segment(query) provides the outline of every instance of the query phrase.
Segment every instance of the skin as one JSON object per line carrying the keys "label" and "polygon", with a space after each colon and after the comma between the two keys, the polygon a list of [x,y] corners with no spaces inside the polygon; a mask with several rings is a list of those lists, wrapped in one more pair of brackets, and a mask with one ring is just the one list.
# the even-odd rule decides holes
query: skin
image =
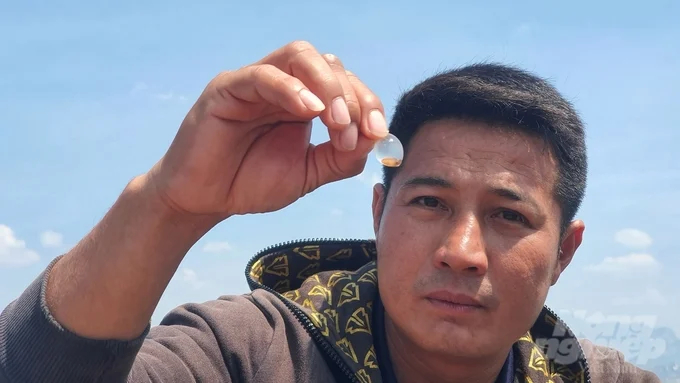
{"label": "skin", "polygon": [[[573,221],[564,234],[560,237],[560,207],[552,195],[557,173],[556,161],[539,139],[482,124],[453,120],[443,120],[425,124],[413,138],[404,163],[397,173],[387,197],[381,184],[375,185],[373,203],[374,227],[377,240],[379,285],[386,312],[386,329],[390,353],[400,382],[494,382],[513,343],[532,326],[543,306],[549,289],[568,265],[582,240],[584,225],[582,221]],[[442,289],[476,298],[483,307],[454,311],[452,306],[424,297],[429,293]]]}
{"label": "skin", "polygon": [[[351,177],[360,173],[375,142],[387,134],[383,107],[378,97],[333,55],[319,53],[309,42],[295,41],[282,47],[256,62],[236,70],[221,73],[210,82],[186,116],[168,151],[149,171],[133,179],[103,219],[70,251],[56,262],[50,274],[46,290],[46,301],[52,316],[64,327],[81,336],[96,339],[134,339],[144,331],[163,292],[188,250],[215,225],[235,215],[271,212],[289,205],[299,198],[325,184]],[[327,128],[331,140],[318,145],[310,144],[311,122],[317,116]]]}

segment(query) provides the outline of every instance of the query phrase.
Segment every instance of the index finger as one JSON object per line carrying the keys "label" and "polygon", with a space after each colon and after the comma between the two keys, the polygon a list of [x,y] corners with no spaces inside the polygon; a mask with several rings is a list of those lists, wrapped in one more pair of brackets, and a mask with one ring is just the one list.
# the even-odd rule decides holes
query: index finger
{"label": "index finger", "polygon": [[259,63],[273,65],[298,79],[318,97],[322,100],[326,108],[319,116],[325,125],[334,130],[343,130],[351,123],[351,119],[348,106],[344,96],[344,91],[341,83],[332,69],[326,61],[309,42],[299,41],[287,45],[279,49],[262,59]]}
{"label": "index finger", "polygon": [[360,130],[365,136],[375,140],[379,140],[384,138],[388,135],[388,131],[383,104],[378,96],[373,93],[369,87],[360,80],[355,74],[346,69],[346,75],[349,82],[353,88],[361,108],[362,114],[360,126]]}

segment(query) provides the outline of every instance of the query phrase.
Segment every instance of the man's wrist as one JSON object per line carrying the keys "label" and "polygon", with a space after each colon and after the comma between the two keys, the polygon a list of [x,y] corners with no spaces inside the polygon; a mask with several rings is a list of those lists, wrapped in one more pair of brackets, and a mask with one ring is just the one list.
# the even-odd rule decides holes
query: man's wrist
{"label": "man's wrist", "polygon": [[122,198],[135,200],[134,205],[142,207],[140,213],[151,215],[150,219],[154,220],[174,233],[178,235],[178,231],[186,232],[189,238],[196,237],[196,240],[202,236],[218,223],[226,218],[215,214],[199,214],[183,211],[172,203],[156,186],[148,173],[136,177],[128,184],[123,193]]}
{"label": "man's wrist", "polygon": [[99,224],[55,265],[50,275],[46,291],[46,303],[56,321],[78,335],[94,339],[134,339],[144,330],[164,290],[187,252],[217,222],[211,217],[185,214],[171,208],[161,200],[150,185],[146,176],[139,176],[131,181]]}

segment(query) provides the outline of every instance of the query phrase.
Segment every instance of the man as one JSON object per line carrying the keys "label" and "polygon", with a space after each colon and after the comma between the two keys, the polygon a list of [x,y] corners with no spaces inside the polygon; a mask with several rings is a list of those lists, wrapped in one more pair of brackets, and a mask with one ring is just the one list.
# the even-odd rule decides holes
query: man
{"label": "man", "polygon": [[[147,173],[133,179],[104,218],[73,250],[56,260],[0,317],[0,379],[9,382],[530,382],[658,382],[655,376],[623,361],[621,354],[577,339],[544,303],[550,286],[556,283],[581,243],[585,225],[574,218],[585,191],[586,161],[583,126],[573,108],[548,83],[522,71],[497,65],[476,65],[433,76],[402,96],[389,130],[403,141],[406,155],[401,168],[385,168],[384,181],[373,190],[374,241],[302,241],[274,246],[255,255],[245,270],[252,293],[176,308],[157,327],[149,329],[148,322],[168,282],[189,248],[217,223],[238,215],[276,211],[323,185],[359,174],[374,143],[388,134],[382,102],[333,55],[321,55],[307,42],[294,42],[243,68],[216,76],[187,115],[166,155]],[[311,120],[318,116],[328,128],[331,141],[317,146],[309,144]]]}

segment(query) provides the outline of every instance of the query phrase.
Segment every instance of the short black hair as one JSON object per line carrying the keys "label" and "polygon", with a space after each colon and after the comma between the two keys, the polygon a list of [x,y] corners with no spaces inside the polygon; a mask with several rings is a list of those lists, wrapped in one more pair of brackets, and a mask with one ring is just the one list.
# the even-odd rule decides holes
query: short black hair
{"label": "short black hair", "polygon": [[[561,228],[563,232],[574,218],[582,202],[585,193],[587,170],[587,159],[584,126],[573,106],[547,81],[526,71],[506,65],[491,63],[479,63],[439,73],[419,83],[400,97],[390,123],[390,131],[404,144],[405,162],[408,158],[408,148],[413,137],[425,123],[451,118],[483,122],[492,125],[499,125],[540,137],[548,144],[558,163],[558,172],[554,195],[561,208]],[[388,194],[393,179],[400,168],[383,167],[383,183]]]}

